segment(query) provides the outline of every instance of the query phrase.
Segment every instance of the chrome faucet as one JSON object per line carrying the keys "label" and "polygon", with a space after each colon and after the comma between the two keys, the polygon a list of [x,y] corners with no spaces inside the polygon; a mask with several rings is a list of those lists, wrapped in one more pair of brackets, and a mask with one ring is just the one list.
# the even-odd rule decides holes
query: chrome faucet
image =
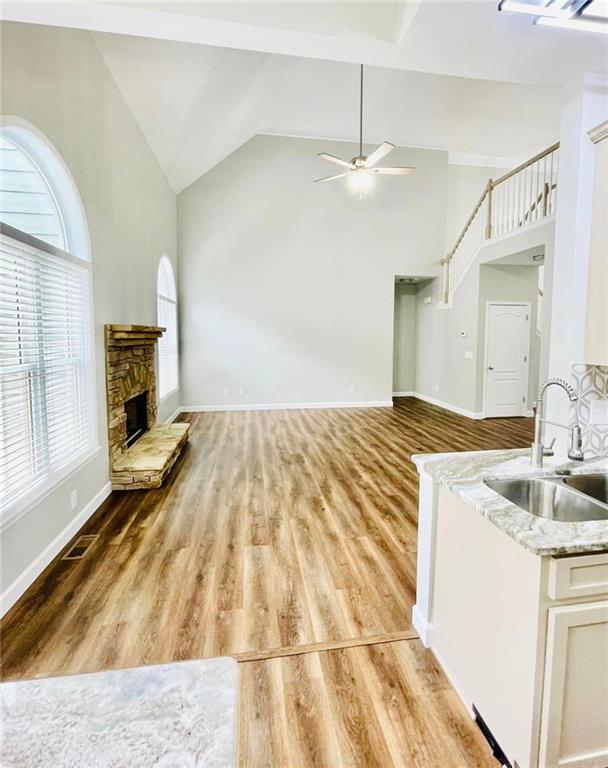
{"label": "chrome faucet", "polygon": [[[538,399],[535,404],[535,428],[534,441],[531,447],[531,464],[536,468],[541,468],[543,464],[543,457],[553,455],[552,447],[554,440],[548,448],[544,444],[544,424],[548,423],[554,426],[570,430],[570,446],[568,452],[568,459],[575,461],[584,461],[584,455],[582,449],[582,432],[579,424],[578,407],[579,398],[573,387],[563,379],[557,378],[550,378],[540,388]],[[575,404],[575,424],[571,427],[544,419],[544,395],[547,389],[553,385],[561,387],[568,395],[570,402]]]}

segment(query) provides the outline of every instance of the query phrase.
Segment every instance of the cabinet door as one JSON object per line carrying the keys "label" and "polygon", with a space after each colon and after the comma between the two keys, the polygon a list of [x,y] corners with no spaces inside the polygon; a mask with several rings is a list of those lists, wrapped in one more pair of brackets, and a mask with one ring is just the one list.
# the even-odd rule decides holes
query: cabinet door
{"label": "cabinet door", "polygon": [[543,768],[606,768],[608,764],[608,600],[549,608],[539,765]]}

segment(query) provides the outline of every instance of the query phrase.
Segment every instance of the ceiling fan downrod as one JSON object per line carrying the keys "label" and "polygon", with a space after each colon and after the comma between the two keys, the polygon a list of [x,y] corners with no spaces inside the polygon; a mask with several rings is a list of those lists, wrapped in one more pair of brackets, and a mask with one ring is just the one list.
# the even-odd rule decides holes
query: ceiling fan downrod
{"label": "ceiling fan downrod", "polygon": [[333,155],[324,152],[316,155],[320,158],[341,166],[346,169],[340,173],[314,180],[316,184],[346,177],[361,195],[369,189],[372,175],[406,175],[411,173],[416,169],[410,166],[404,167],[375,167],[377,163],[396,147],[389,142],[385,142],[378,147],[367,157],[363,155],[363,95],[364,81],[363,64],[360,64],[359,132],[359,154],[349,161],[344,160]]}

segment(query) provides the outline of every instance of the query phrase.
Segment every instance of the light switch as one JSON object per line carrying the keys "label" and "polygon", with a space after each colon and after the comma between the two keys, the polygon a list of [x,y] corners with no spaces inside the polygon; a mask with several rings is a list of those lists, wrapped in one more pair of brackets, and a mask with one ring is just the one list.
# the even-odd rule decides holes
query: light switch
{"label": "light switch", "polygon": [[596,425],[608,425],[608,399],[604,398],[605,399],[593,400],[590,401],[590,423]]}
{"label": "light switch", "polygon": [[426,296],[425,298],[424,296],[423,302],[424,304],[428,304],[432,303],[432,297],[430,296]]}
{"label": "light switch", "polygon": [[473,360],[473,352],[470,350],[465,350],[464,355],[465,359]]}

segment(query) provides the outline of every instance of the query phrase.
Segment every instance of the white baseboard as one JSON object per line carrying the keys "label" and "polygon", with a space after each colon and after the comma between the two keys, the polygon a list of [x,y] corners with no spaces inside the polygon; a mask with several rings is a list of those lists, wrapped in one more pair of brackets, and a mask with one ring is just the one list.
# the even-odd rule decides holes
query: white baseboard
{"label": "white baseboard", "polygon": [[410,396],[414,397],[421,400],[466,417],[477,420],[485,418],[482,412],[472,412],[450,403],[439,400],[413,391]]}
{"label": "white baseboard", "polygon": [[421,641],[426,648],[431,648],[433,645],[434,634],[433,636],[433,625],[427,622],[417,605],[414,605],[412,611],[412,623],[419,635]]}
{"label": "white baseboard", "polygon": [[179,408],[180,413],[197,412],[249,411],[278,410],[321,409],[369,408],[386,407],[393,407],[392,399],[386,401],[369,401],[321,402],[289,403],[265,404],[227,404],[205,405],[184,405]]}
{"label": "white baseboard", "polygon": [[35,580],[74,536],[111,493],[111,485],[108,481],[42,552],[4,591],[0,596],[0,617],[6,613],[31,585]]}
{"label": "white baseboard", "polygon": [[472,710],[473,704],[472,700],[467,696],[458,680],[452,673],[451,669],[446,664],[436,646],[430,649],[452,687],[456,692],[466,710],[472,718],[474,716]]}
{"label": "white baseboard", "polygon": [[[282,403],[262,404],[225,404],[203,405],[183,405],[174,413],[168,421],[172,420],[180,413],[199,412],[250,411],[275,410],[323,409],[368,408],[389,407],[393,405],[392,400],[385,401],[360,401],[326,402]],[[414,391],[397,391],[392,393],[392,397],[413,397],[469,418],[478,420],[484,418],[483,413],[475,413],[446,402],[430,397]]]}
{"label": "white baseboard", "polygon": [[180,413],[182,408],[178,407],[169,417],[165,419],[165,423],[169,424],[170,422],[171,424]]}

